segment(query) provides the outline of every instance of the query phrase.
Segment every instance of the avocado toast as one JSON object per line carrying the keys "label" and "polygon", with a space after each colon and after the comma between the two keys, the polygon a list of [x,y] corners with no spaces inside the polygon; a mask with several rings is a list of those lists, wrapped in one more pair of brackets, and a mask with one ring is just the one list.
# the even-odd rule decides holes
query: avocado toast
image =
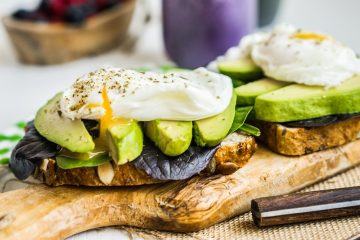
{"label": "avocado toast", "polygon": [[[328,36],[308,32],[285,25],[276,27],[271,34],[257,33],[244,38],[237,50],[232,47],[226,55],[211,63],[208,68],[223,74],[211,72],[203,68],[190,71],[181,71],[163,74],[138,72],[124,69],[99,69],[80,78],[66,91],[58,94],[39,110],[34,121],[29,124],[27,134],[14,150],[10,162],[10,167],[18,178],[24,179],[33,174],[37,178],[50,185],[122,186],[127,185],[140,185],[166,181],[187,179],[197,174],[230,174],[246,164],[256,149],[255,136],[273,151],[284,155],[298,156],[343,145],[359,138],[360,126],[360,76],[360,61],[352,50],[340,44]],[[311,66],[315,57],[318,61]]]}
{"label": "avocado toast", "polygon": [[[208,66],[231,77],[240,76],[247,71],[252,71],[253,75],[260,70],[265,74],[263,78],[242,85],[235,88],[238,106],[254,106],[251,115],[251,122],[261,130],[260,140],[273,151],[284,155],[298,156],[340,146],[360,138],[360,61],[353,50],[336,41],[332,37],[295,28],[289,25],[278,25],[271,33],[257,33],[246,37],[241,41],[239,46],[229,50],[226,54]],[[243,62],[247,63],[246,68],[242,67]],[[253,66],[249,67],[252,62]]]}
{"label": "avocado toast", "polygon": [[[253,123],[262,130],[261,140],[271,149],[276,152],[287,155],[301,155],[327,149],[333,147],[340,146],[360,138],[360,77],[356,76],[347,80],[337,87],[329,89],[324,89],[320,87],[311,87],[294,84],[272,92],[259,96],[255,101],[256,121]],[[271,105],[273,112],[277,112],[276,117],[270,118],[260,110],[264,107]],[[301,98],[296,97],[296,94],[301,94]]]}
{"label": "avocado toast", "polygon": [[38,110],[34,120],[28,123],[25,136],[13,150],[9,166],[18,179],[25,179],[31,175],[49,185],[120,186],[149,184],[173,180],[183,180],[198,174],[210,175],[215,173],[230,174],[246,164],[256,149],[256,144],[253,136],[240,131],[244,125],[251,108],[236,108],[236,98],[230,78],[201,68],[196,70],[171,73],[146,73],[123,69],[100,69],[85,75],[77,80],[70,88],[56,95]]}

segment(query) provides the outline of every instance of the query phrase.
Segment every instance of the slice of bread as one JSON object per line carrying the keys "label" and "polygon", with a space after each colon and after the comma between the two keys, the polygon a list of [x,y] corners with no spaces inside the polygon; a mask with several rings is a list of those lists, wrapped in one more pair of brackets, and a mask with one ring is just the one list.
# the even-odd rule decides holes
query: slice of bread
{"label": "slice of bread", "polygon": [[[69,185],[98,186],[120,186],[143,185],[161,182],[161,181],[153,178],[148,175],[142,170],[135,167],[131,162],[124,165],[117,165],[112,161],[97,167],[79,168],[65,170],[58,167],[54,159],[45,159],[41,166],[37,168],[34,174],[34,177],[47,184],[52,186]],[[205,170],[200,174],[209,174],[214,173],[228,174],[232,173],[241,167],[246,164],[255,151],[256,147],[256,143],[254,137],[237,132],[231,134],[222,141],[213,159]]]}
{"label": "slice of bread", "polygon": [[281,124],[261,121],[258,121],[254,123],[261,131],[260,140],[273,151],[285,155],[294,156],[298,156],[335,147],[340,146],[360,138],[360,116],[322,126],[320,127],[296,128],[287,127]]}

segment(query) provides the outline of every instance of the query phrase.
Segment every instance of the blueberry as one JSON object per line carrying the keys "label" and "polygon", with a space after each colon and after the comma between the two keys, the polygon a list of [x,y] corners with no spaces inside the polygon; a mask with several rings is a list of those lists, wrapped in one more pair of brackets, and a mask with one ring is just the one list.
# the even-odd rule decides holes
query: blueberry
{"label": "blueberry", "polygon": [[69,6],[65,12],[65,21],[69,23],[78,24],[82,24],[86,20],[87,14],[83,6],[79,5],[72,5],[74,6]]}
{"label": "blueberry", "polygon": [[117,5],[117,3],[118,5],[120,1],[118,0],[107,0],[106,2],[106,6],[105,4],[104,9],[108,9],[113,7]]}
{"label": "blueberry", "polygon": [[30,20],[32,15],[33,15],[33,12],[28,10],[21,9],[19,10],[18,10],[12,14],[13,17],[17,19],[26,20]]}
{"label": "blueberry", "polygon": [[97,6],[99,11],[105,10],[111,8],[120,3],[120,0],[97,0]]}
{"label": "blueberry", "polygon": [[47,13],[50,11],[51,7],[51,0],[41,0],[41,1],[38,8],[40,10]]}
{"label": "blueberry", "polygon": [[38,22],[45,22],[49,21],[49,18],[48,17],[44,12],[40,11],[35,11],[33,14],[31,21],[32,20]]}
{"label": "blueberry", "polygon": [[94,14],[98,11],[97,10],[96,0],[88,0],[87,2],[82,5],[87,16],[89,16]]}
{"label": "blueberry", "polygon": [[21,10],[16,11],[12,16],[16,19],[23,20],[29,20],[37,22],[44,22],[48,21],[48,19],[44,13],[40,11],[32,11],[20,9]]}

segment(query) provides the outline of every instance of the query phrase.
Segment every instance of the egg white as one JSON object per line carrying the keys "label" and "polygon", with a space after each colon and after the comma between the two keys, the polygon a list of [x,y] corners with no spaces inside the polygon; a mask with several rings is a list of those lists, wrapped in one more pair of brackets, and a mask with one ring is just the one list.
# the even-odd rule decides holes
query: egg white
{"label": "egg white", "polygon": [[158,119],[191,121],[206,118],[217,114],[225,110],[229,103],[232,95],[232,84],[231,79],[223,75],[211,72],[202,67],[196,70],[165,74],[152,72],[141,73],[136,71],[117,68],[110,68],[108,69],[100,69],[85,75],[77,80],[70,88],[63,92],[63,96],[60,102],[60,108],[64,116],[73,119],[99,119],[105,114],[105,110],[102,105],[103,101],[102,91],[105,85],[108,97],[111,103],[112,113],[115,117],[119,117],[141,121],[148,121]]}
{"label": "egg white", "polygon": [[298,83],[309,85],[317,85],[329,87],[336,86],[345,80],[356,74],[360,73],[360,61],[353,50],[337,41],[329,36],[305,31],[286,24],[276,26],[270,33],[256,33],[248,36],[242,39],[238,47],[231,48],[224,56],[211,63],[210,67],[214,68],[219,61],[237,59],[250,59],[263,70],[266,76],[283,81]]}

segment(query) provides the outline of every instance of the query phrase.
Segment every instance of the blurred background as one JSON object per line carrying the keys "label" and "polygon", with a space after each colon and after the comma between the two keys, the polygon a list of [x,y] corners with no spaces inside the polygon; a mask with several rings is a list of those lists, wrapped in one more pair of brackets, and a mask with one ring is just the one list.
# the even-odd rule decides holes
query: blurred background
{"label": "blurred background", "polygon": [[360,0],[354,0],[230,0],[75,0],[1,0],[0,5],[0,17],[4,19],[0,27],[0,103],[1,108],[0,129],[4,129],[18,121],[30,119],[39,107],[51,97],[71,84],[76,78],[89,71],[101,67],[111,66],[140,69],[177,65],[192,68],[205,65],[217,56],[222,54],[230,47],[237,44],[243,35],[259,30],[269,29],[276,23],[285,22],[300,27],[329,34],[348,45],[360,53],[360,35],[356,27],[360,21]]}

